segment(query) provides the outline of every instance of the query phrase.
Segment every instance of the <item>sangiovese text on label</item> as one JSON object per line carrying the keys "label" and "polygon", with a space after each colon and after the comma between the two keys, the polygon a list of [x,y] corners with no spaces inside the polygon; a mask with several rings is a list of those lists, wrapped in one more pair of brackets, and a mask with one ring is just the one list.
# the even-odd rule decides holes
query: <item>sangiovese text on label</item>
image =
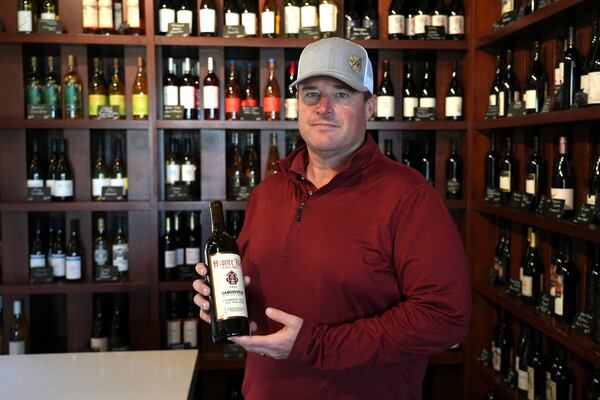
{"label": "sangiovese text on label", "polygon": [[223,320],[236,317],[248,317],[247,312],[245,292],[243,275],[241,265],[241,259],[239,255],[231,253],[218,253],[210,256],[211,280],[214,289],[213,296],[215,304],[215,311],[217,320]]}

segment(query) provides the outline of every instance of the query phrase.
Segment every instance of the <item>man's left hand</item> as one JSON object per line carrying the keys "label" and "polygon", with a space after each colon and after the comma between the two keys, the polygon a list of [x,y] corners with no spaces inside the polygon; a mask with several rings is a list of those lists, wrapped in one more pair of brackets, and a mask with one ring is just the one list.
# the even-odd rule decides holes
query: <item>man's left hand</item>
{"label": "man's left hand", "polygon": [[245,348],[246,351],[258,353],[262,355],[276,359],[286,359],[289,355],[301,327],[303,323],[303,319],[274,308],[270,307],[265,310],[267,317],[275,321],[284,325],[282,329],[275,333],[269,335],[245,336],[228,338],[233,342]]}

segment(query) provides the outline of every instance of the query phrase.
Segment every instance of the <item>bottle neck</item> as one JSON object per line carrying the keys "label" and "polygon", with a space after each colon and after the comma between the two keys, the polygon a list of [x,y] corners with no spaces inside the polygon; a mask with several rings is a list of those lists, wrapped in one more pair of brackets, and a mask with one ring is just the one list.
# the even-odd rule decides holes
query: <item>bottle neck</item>
{"label": "bottle neck", "polygon": [[210,204],[210,210],[211,226],[212,232],[219,231],[225,231],[225,227],[223,211],[222,204],[220,201],[212,201]]}

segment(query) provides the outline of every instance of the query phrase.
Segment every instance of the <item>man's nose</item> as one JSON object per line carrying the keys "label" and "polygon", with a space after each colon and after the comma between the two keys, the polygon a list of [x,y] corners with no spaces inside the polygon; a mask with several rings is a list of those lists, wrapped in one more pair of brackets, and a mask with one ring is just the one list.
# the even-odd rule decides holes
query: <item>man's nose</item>
{"label": "man's nose", "polygon": [[334,113],[333,112],[333,103],[331,99],[330,95],[322,95],[321,97],[317,108],[317,112],[322,115],[326,115]]}

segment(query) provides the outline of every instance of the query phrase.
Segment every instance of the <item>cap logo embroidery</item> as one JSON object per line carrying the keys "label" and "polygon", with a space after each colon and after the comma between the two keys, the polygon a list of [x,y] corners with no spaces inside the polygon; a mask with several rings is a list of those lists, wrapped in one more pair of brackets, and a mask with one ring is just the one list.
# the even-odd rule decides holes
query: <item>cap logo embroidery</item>
{"label": "cap logo embroidery", "polygon": [[352,70],[356,73],[360,72],[362,63],[362,58],[358,56],[352,55],[350,55],[348,61],[350,66]]}

